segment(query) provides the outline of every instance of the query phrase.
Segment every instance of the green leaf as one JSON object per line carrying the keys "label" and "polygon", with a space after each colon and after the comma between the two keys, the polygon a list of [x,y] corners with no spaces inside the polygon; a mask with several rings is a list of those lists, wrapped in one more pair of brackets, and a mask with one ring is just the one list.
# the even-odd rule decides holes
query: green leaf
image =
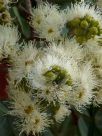
{"label": "green leaf", "polygon": [[12,122],[11,121],[11,117],[9,116],[1,116],[0,119],[0,136],[17,136],[19,135],[15,135],[12,130],[11,126]]}
{"label": "green leaf", "polygon": [[51,133],[50,129],[48,129],[41,135],[44,136],[53,136],[52,131]]}
{"label": "green leaf", "polygon": [[95,118],[95,122],[97,130],[98,131],[101,133],[102,136],[102,110],[100,109],[96,114]]}
{"label": "green leaf", "polygon": [[7,114],[8,110],[1,102],[0,105],[0,116],[1,116],[5,114]]}
{"label": "green leaf", "polygon": [[79,121],[78,125],[81,135],[83,136],[87,136],[88,134],[88,128],[86,123],[82,117],[79,119]]}
{"label": "green leaf", "polygon": [[17,7],[13,7],[12,10],[13,8],[14,15],[17,19],[21,28],[22,32],[26,38],[29,38],[30,34],[30,29],[29,25],[25,19],[20,15]]}
{"label": "green leaf", "polygon": [[80,136],[80,134],[78,133],[80,133],[77,127],[78,126],[74,124],[73,121],[72,116],[68,116],[70,117],[67,117],[63,123],[61,133],[60,131],[60,135],[57,136]]}

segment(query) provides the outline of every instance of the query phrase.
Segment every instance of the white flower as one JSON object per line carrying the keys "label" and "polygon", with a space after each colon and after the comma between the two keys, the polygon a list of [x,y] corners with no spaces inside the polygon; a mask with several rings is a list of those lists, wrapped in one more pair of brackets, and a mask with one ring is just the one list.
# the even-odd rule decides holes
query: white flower
{"label": "white flower", "polygon": [[102,77],[102,48],[98,41],[100,40],[96,37],[93,41],[93,39],[88,40],[88,41],[84,46],[82,50],[83,50],[83,53],[85,57],[85,59],[91,61],[94,68],[96,72],[97,77],[98,75]]}
{"label": "white flower", "polygon": [[69,116],[71,112],[71,111],[68,106],[64,105],[60,105],[59,109],[57,110],[55,116],[54,117],[56,121],[60,123],[61,122],[65,119],[65,117]]}
{"label": "white flower", "polygon": [[39,33],[42,38],[46,38],[47,41],[58,40],[60,39],[61,29],[59,25],[60,24],[55,24],[53,20],[51,18],[44,23],[46,24],[42,24],[41,29]]}
{"label": "white flower", "polygon": [[18,31],[16,27],[11,25],[0,25],[0,31],[1,29],[0,34],[0,43],[3,44],[15,45],[18,41],[19,40],[19,36]]}
{"label": "white flower", "polygon": [[16,124],[19,129],[21,129],[21,130],[20,134],[24,132],[26,132],[28,136],[31,132],[35,135],[35,133],[40,133],[47,127],[49,127],[50,121],[49,122],[47,114],[46,112],[42,112],[42,107],[40,110],[40,107],[39,102],[38,104],[35,98],[32,98],[31,94],[26,93],[22,91],[17,90],[13,90],[12,92],[11,99],[11,106],[12,110],[8,113],[11,115],[16,116],[20,119],[16,121]]}
{"label": "white flower", "polygon": [[70,9],[70,7],[67,7],[66,11],[65,9],[65,14],[67,21],[67,22],[72,20],[76,18],[82,18],[86,16],[87,15],[91,16],[92,17],[97,21],[99,22],[99,24],[101,27],[102,29],[102,19],[100,10],[96,9],[95,6],[91,6],[87,4],[86,5],[83,1],[82,3],[78,3],[77,5],[77,3],[73,5],[72,4]]}
{"label": "white flower", "polygon": [[37,6],[39,7],[32,9],[32,17],[31,22],[32,26],[36,29],[39,29],[40,25],[42,24],[46,17],[50,16],[48,15],[53,15],[53,13],[57,12],[58,8],[56,5],[52,5],[48,3],[43,2],[39,5]]}
{"label": "white flower", "polygon": [[0,50],[1,50],[3,55],[1,56],[6,57],[7,57],[11,55],[11,56],[14,55],[15,51],[16,53],[17,47],[16,48],[17,44],[17,43],[19,39],[19,34],[17,28],[15,26],[7,25],[0,25]]}
{"label": "white flower", "polygon": [[25,45],[22,51],[19,51],[21,52],[17,55],[19,56],[15,56],[15,60],[13,66],[13,68],[11,68],[10,73],[11,80],[17,80],[17,82],[19,82],[23,79],[21,78],[27,78],[27,76],[31,70],[32,67],[35,62],[36,60],[37,62],[37,57],[41,55],[39,49],[38,51],[36,47],[35,46],[34,48],[35,44],[36,43],[30,42],[27,44],[24,43]]}
{"label": "white flower", "polygon": [[42,4],[37,7],[39,8],[33,9],[31,23],[31,25],[35,28],[38,33],[39,33],[40,37],[45,38],[49,41],[50,40],[59,39],[61,31],[62,31],[62,27],[64,26],[63,15],[63,13],[58,10],[58,7],[47,3],[42,3]]}
{"label": "white flower", "polygon": [[57,87],[59,86],[57,85],[53,85],[55,86],[48,85],[50,86],[46,85],[48,86],[43,87],[42,90],[40,90],[38,89],[37,93],[37,97],[41,99],[45,100],[50,104],[52,101],[54,105],[56,105],[56,101],[60,103],[60,104],[64,104],[65,102],[69,100],[70,95],[71,91],[68,91],[72,89],[71,87],[66,85],[66,86]]}
{"label": "white flower", "polygon": [[96,87],[98,86],[98,82],[96,76],[95,74],[94,76],[94,71],[90,62],[88,63],[87,63],[83,66],[82,71],[80,75],[81,79],[83,85],[86,90],[90,90],[90,91]]}
{"label": "white flower", "polygon": [[45,131],[46,128],[49,127],[50,122],[47,118],[47,114],[45,113],[40,113],[36,111],[35,113],[34,111],[34,115],[32,117],[28,117],[25,121],[24,119],[24,123],[20,124],[19,123],[19,128],[21,125],[22,128],[21,133],[24,132],[28,133],[26,134],[32,133],[34,135],[38,133],[38,134],[44,131]]}
{"label": "white flower", "polygon": [[74,89],[76,90],[72,92],[72,96],[73,98],[71,103],[73,103],[76,108],[80,110],[81,108],[83,109],[84,107],[88,105],[92,102],[92,98],[94,97],[94,93],[93,89],[94,89],[98,86],[98,82],[96,76],[95,77],[94,73],[92,69],[92,65],[91,67],[90,63],[86,64],[82,69],[82,70],[79,75],[79,80],[75,81],[80,83],[77,83],[78,86]]}
{"label": "white flower", "polygon": [[46,51],[48,54],[53,54],[51,55],[56,54],[60,56],[64,56],[68,58],[66,59],[68,59],[72,58],[78,62],[81,62],[83,59],[84,55],[81,48],[78,43],[77,43],[75,39],[70,39],[72,40],[65,40],[64,42],[60,42],[58,45],[56,43],[52,42],[50,46],[48,47]]}
{"label": "white flower", "polygon": [[[44,99],[45,99],[49,102],[55,102],[56,100],[61,102],[61,103],[66,101],[67,95],[70,92],[66,92],[72,89],[71,88],[71,87],[78,75],[79,70],[78,69],[77,63],[74,59],[69,57],[69,58],[63,54],[61,55],[55,52],[51,53],[46,52],[45,55],[36,62],[34,67],[32,67],[32,69],[31,73],[30,73],[28,78],[30,81],[31,85],[34,89],[38,89],[38,96],[39,96]],[[57,72],[58,75],[57,75],[52,72],[55,69],[56,72],[56,68],[59,72]],[[59,75],[61,74],[60,72],[62,72],[62,76]],[[68,85],[65,84],[67,84],[66,82],[68,81]],[[63,90],[66,89],[66,91]],[[63,76],[64,73],[64,78]],[[54,82],[52,81],[55,80]],[[62,77],[62,79],[59,78],[61,78]],[[62,99],[63,97],[63,101]]]}
{"label": "white flower", "polygon": [[[95,54],[98,54],[98,52],[102,52],[100,50],[102,50],[101,48],[101,46],[100,47],[98,42],[100,41],[100,38],[102,38],[102,36],[99,37],[98,36],[95,37],[94,40],[93,39],[89,39],[86,43],[83,44],[84,45],[84,48],[83,49],[86,49],[87,53],[90,53],[95,55]],[[101,54],[99,53],[99,54]]]}
{"label": "white flower", "polygon": [[41,37],[45,38],[49,41],[54,40],[59,40],[61,36],[62,28],[64,27],[64,23],[62,14],[59,12],[60,13],[56,13],[59,11],[56,12],[51,15],[50,15],[47,17],[45,19],[41,26],[41,31],[40,29],[39,33],[41,36]]}

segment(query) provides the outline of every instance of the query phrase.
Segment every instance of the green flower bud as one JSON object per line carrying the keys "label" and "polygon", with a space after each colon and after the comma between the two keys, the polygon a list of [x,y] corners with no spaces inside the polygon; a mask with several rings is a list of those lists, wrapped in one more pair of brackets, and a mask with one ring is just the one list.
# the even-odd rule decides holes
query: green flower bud
{"label": "green flower bud", "polygon": [[51,71],[47,71],[44,75],[48,81],[52,81],[56,79],[56,75]]}
{"label": "green flower bud", "polygon": [[89,30],[89,34],[92,35],[97,35],[98,34],[98,30],[97,27],[91,27]]}
{"label": "green flower bud", "polygon": [[86,38],[87,40],[92,38],[92,35],[90,35],[89,31],[86,36]]}
{"label": "green flower bud", "polygon": [[99,26],[97,27],[98,31],[98,34],[96,34],[100,36],[102,33],[102,28],[101,30]]}
{"label": "green flower bud", "polygon": [[69,78],[66,82],[66,85],[71,86],[72,84],[72,80],[70,76],[70,80]]}
{"label": "green flower bud", "polygon": [[85,29],[84,28],[86,29],[89,25],[87,21],[85,20],[81,21],[81,25],[80,23],[81,28]]}
{"label": "green flower bud", "polygon": [[73,84],[72,83],[71,77],[67,72],[67,71],[63,69],[59,66],[52,66],[52,69],[43,74],[45,77],[47,81],[48,82],[52,81],[50,82],[58,84],[60,85],[61,83],[69,85]]}
{"label": "green flower bud", "polygon": [[61,71],[61,68],[60,67],[55,65],[56,66],[53,66],[51,71],[57,74]]}
{"label": "green flower bud", "polygon": [[67,72],[64,70],[60,70],[60,71],[56,78],[54,82],[57,84],[59,84],[65,80],[66,78]]}
{"label": "green flower bud", "polygon": [[84,43],[86,41],[86,37],[82,36],[77,36],[79,37],[76,37],[77,42],[80,44]]}
{"label": "green flower bud", "polygon": [[68,26],[71,27],[75,27],[79,25],[80,23],[80,19],[79,18],[75,18],[75,19],[70,21],[69,23],[68,21]]}
{"label": "green flower bud", "polygon": [[83,30],[80,28],[76,28],[74,32],[75,32],[75,35],[82,35],[84,30]]}
{"label": "green flower bud", "polygon": [[93,17],[92,17],[88,15],[87,15],[83,18],[89,23],[92,21]]}
{"label": "green flower bud", "polygon": [[99,26],[99,22],[93,19],[91,23],[94,27],[95,27]]}

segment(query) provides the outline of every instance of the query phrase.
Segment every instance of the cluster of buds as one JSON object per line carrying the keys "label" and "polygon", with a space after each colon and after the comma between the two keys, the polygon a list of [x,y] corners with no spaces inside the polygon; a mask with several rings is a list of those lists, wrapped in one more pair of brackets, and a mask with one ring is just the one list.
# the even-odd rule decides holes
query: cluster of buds
{"label": "cluster of buds", "polygon": [[72,20],[67,23],[67,26],[71,34],[72,33],[74,35],[75,35],[76,40],[79,44],[83,44],[83,43],[88,41],[90,39],[95,37],[96,36],[100,36],[102,33],[102,31],[100,27],[99,22],[92,17],[88,15],[87,15],[83,18],[76,18]]}
{"label": "cluster of buds", "polygon": [[5,1],[4,0],[0,0],[0,24],[6,24],[11,22],[11,17],[9,12],[6,6],[8,5],[5,5]]}

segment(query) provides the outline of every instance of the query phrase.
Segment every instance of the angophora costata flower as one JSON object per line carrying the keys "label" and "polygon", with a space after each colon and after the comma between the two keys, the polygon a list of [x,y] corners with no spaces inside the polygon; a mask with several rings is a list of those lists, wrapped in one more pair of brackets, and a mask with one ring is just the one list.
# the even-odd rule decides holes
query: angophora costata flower
{"label": "angophora costata flower", "polygon": [[[48,101],[48,103],[52,103],[56,106],[56,102],[65,104],[66,102],[69,103],[71,104],[69,105],[73,105],[73,104],[78,107],[80,106],[84,106],[88,104],[90,104],[90,102],[93,96],[93,90],[97,83],[95,80],[95,77],[93,73],[92,68],[90,63],[85,63],[80,69],[79,64],[79,62],[75,61],[78,59],[75,59],[75,54],[68,53],[68,50],[67,50],[63,48],[63,52],[62,54],[62,50],[59,49],[65,46],[60,47],[62,46],[55,45],[57,46],[52,46],[45,51],[44,56],[36,61],[35,66],[33,66],[29,75],[29,81],[33,89],[37,90],[37,94],[38,98]],[[56,52],[57,50],[57,54]]]}
{"label": "angophora costata flower", "polygon": [[20,37],[18,32],[17,27],[16,27],[12,25],[0,25],[0,60],[2,60],[4,58],[9,58],[12,62],[14,59],[15,55],[17,51],[17,42],[18,42]]}
{"label": "angophora costata flower", "polygon": [[43,38],[44,38],[49,41],[55,40],[59,40],[61,36],[61,32],[64,25],[64,21],[63,17],[64,17],[62,12],[60,11],[58,6],[49,4],[47,3],[41,3],[38,7],[33,9],[32,12],[31,24],[38,33],[42,39]]}
{"label": "angophora costata flower", "polygon": [[20,134],[23,134],[21,133],[26,132],[28,134],[32,133],[33,134],[35,135],[37,133],[41,133],[47,126],[48,128],[50,123],[51,123],[46,112],[43,111],[43,108],[40,107],[39,103],[35,100],[30,93],[28,93],[21,91],[21,92],[18,90],[12,90],[12,92],[13,92],[11,96],[12,102],[11,100],[11,105],[12,111],[11,109],[10,114],[19,118],[15,123],[16,125],[20,130]]}

